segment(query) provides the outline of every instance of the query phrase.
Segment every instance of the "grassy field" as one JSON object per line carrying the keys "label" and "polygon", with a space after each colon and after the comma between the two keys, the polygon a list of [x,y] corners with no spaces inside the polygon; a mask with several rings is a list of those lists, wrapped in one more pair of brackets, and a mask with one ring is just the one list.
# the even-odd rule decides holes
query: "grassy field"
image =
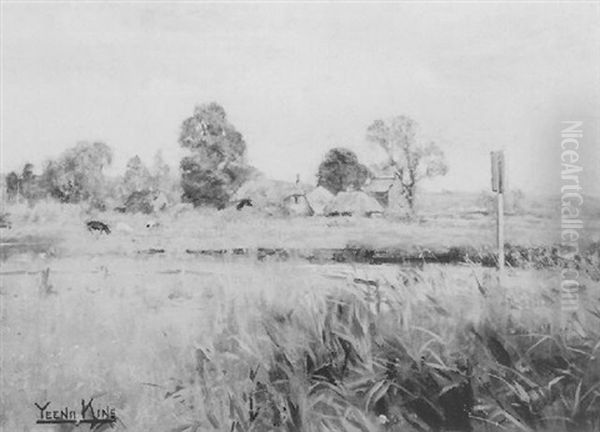
{"label": "grassy field", "polygon": [[[474,267],[429,266],[421,270],[386,267],[316,266],[281,263],[202,264],[155,257],[142,260],[101,257],[93,260],[66,259],[53,263],[49,274],[38,273],[48,262],[31,262],[27,274],[4,276],[2,292],[2,354],[3,430],[31,430],[37,411],[32,402],[52,401],[59,406],[92,396],[117,408],[118,416],[129,431],[200,430],[432,430],[454,420],[457,428],[464,419],[442,396],[450,390],[470,408],[474,430],[597,430],[600,372],[597,355],[600,317],[587,312],[582,316],[584,332],[572,348],[559,337],[557,275],[554,271],[513,271],[507,276],[505,303],[492,271]],[[582,308],[598,313],[600,290],[588,280],[582,298]],[[9,273],[23,265],[9,262],[2,268]],[[473,396],[462,393],[467,382],[473,389]],[[493,347],[494,339],[504,348]]]}
{"label": "grassy field", "polygon": [[[126,255],[153,248],[164,249],[168,255],[181,255],[188,249],[209,249],[274,247],[311,249],[322,248],[341,248],[350,245],[376,248],[425,249],[438,250],[451,247],[491,247],[495,241],[495,218],[491,215],[461,213],[464,206],[469,206],[469,201],[458,196],[449,199],[444,195],[429,197],[431,202],[424,203],[418,217],[410,221],[385,217],[381,218],[343,217],[338,218],[316,217],[267,217],[252,209],[240,212],[233,209],[222,211],[203,209],[194,210],[177,206],[157,215],[127,215],[111,212],[98,213],[85,211],[81,206],[52,203],[41,203],[32,208],[25,205],[13,205],[4,210],[9,213],[14,228],[3,232],[4,241],[15,240],[20,243],[51,242],[55,246],[48,251],[57,256],[95,256],[99,254]],[[507,243],[524,246],[548,246],[560,242],[559,222],[556,217],[560,210],[552,211],[552,203],[544,202],[544,208],[537,213],[532,203],[530,212],[506,216],[505,238]],[[593,210],[585,219],[586,235],[582,236],[583,247],[600,240],[600,213]],[[113,228],[114,235],[94,239],[86,230],[84,222],[91,219],[98,219],[106,222]],[[160,226],[149,230],[144,226],[150,220],[158,222]]]}
{"label": "grassy field", "polygon": [[[560,327],[560,268],[510,269],[500,285],[494,270],[472,265],[426,265],[421,268],[335,264],[313,265],[303,262],[258,262],[248,259],[233,261],[193,257],[183,252],[188,248],[253,247],[259,246],[342,247],[352,242],[376,245],[430,246],[491,243],[490,218],[428,217],[409,224],[387,219],[344,218],[268,219],[252,213],[241,216],[239,212],[173,211],[159,216],[160,227],[146,230],[147,217],[106,213],[99,215],[114,227],[111,236],[95,236],[85,231],[82,221],[91,217],[76,207],[48,206],[30,209],[14,209],[10,238],[27,244],[47,237],[49,246],[37,250],[35,243],[7,256],[1,265],[1,429],[8,431],[48,430],[34,427],[38,411],[33,404],[52,401],[53,406],[75,405],[83,398],[95,397],[99,404],[115,406],[120,421],[116,430],[147,431],[466,431],[597,431],[600,427],[600,292],[598,281],[581,274],[580,316],[567,341]],[[523,215],[509,221],[508,240],[528,244],[552,244],[556,226],[552,219]],[[163,248],[165,253],[153,256],[136,253],[147,248]],[[131,231],[117,231],[117,224],[127,224]]]}

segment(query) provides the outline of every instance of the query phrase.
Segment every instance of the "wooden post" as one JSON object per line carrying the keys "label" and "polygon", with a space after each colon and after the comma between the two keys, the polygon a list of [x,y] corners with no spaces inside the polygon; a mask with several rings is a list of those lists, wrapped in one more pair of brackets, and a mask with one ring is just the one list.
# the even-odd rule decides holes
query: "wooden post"
{"label": "wooden post", "polygon": [[496,220],[497,224],[496,229],[496,236],[498,252],[498,269],[501,277],[503,272],[505,264],[504,253],[504,192],[506,183],[505,164],[504,154],[503,151],[496,151],[491,153],[492,183],[492,191],[496,192],[497,196],[497,203],[496,207],[497,211],[497,216]]}
{"label": "wooden post", "polygon": [[498,258],[498,270],[502,273],[504,270],[505,263],[504,248],[504,196],[502,192],[497,192],[497,231],[496,229],[497,236]]}

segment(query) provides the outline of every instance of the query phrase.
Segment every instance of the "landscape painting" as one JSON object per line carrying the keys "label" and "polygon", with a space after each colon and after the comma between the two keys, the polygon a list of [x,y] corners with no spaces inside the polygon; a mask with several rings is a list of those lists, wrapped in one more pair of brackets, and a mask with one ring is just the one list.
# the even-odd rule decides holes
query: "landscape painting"
{"label": "landscape painting", "polygon": [[464,432],[599,432],[600,424],[600,9],[595,2],[387,2],[1,1],[0,332],[0,430],[10,432],[136,431],[169,432]]}

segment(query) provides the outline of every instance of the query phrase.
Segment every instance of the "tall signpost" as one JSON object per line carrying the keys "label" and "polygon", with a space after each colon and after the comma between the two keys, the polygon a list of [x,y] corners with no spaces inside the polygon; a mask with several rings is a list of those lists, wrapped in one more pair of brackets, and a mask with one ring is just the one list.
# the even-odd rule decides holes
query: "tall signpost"
{"label": "tall signpost", "polygon": [[491,164],[492,176],[491,180],[492,186],[492,191],[496,192],[497,204],[497,217],[496,236],[498,251],[498,269],[501,276],[503,273],[505,264],[504,245],[504,194],[506,182],[505,160],[503,151],[493,151],[491,154]]}

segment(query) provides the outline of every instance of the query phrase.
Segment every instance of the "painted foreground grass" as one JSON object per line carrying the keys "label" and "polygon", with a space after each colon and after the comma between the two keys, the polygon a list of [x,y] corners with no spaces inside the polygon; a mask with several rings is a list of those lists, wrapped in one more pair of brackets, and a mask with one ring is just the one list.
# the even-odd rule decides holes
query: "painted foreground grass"
{"label": "painted foreground grass", "polygon": [[184,272],[171,273],[172,261],[139,258],[133,263],[126,260],[63,260],[52,265],[49,273],[4,277],[2,291],[2,431],[32,430],[38,411],[32,403],[52,401],[53,406],[76,405],[83,398],[95,397],[99,404],[115,406],[123,429],[135,431],[385,431],[473,430],[478,431],[596,431],[600,426],[600,289],[589,280],[582,291],[583,322],[577,338],[567,344],[557,333],[558,303],[556,272],[515,273],[508,278],[505,302],[487,269],[428,266],[422,271],[386,267],[306,266],[283,264],[219,264],[199,269],[192,261],[183,264]]}

